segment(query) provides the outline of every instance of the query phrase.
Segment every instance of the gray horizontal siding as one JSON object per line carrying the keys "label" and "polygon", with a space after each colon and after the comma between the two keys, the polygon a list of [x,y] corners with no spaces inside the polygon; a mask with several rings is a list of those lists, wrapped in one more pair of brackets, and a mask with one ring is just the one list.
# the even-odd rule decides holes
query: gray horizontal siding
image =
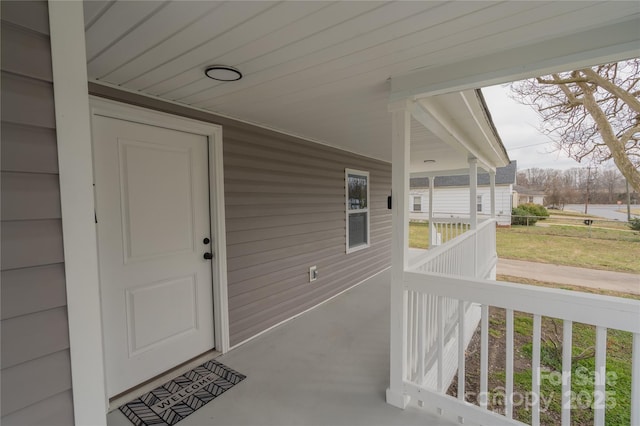
{"label": "gray horizontal siding", "polygon": [[2,121],[36,127],[55,128],[55,119],[53,89],[53,85],[49,82],[34,79],[2,71]]}
{"label": "gray horizontal siding", "polygon": [[15,221],[2,221],[2,270],[25,268],[63,262],[62,224],[60,220],[19,220]]}
{"label": "gray horizontal siding", "polygon": [[[1,290],[1,311],[2,319],[6,319],[65,306],[66,300],[64,265],[61,263],[51,265],[2,271],[0,279],[2,283]],[[40,297],[25,297],[25,295],[37,295]]]}
{"label": "gray horizontal siding", "polygon": [[69,348],[66,307],[60,307],[28,315],[23,315],[2,321],[1,331],[3,342],[1,352],[3,367],[8,368],[24,362],[39,358],[43,356]]}
{"label": "gray horizontal siding", "polygon": [[49,34],[49,23],[48,8],[45,1],[3,0],[1,13],[3,23],[8,23],[26,28],[36,33],[47,35]]}
{"label": "gray horizontal siding", "polygon": [[[12,367],[6,368],[1,370],[2,410],[5,415],[25,408],[70,389],[71,385],[70,358],[68,350],[63,350],[44,357],[22,363]],[[1,424],[6,425],[5,418]]]}
{"label": "gray horizontal siding", "polygon": [[[214,115],[149,98],[90,83],[89,88],[91,94],[169,113],[223,125],[226,226],[231,344],[237,344],[278,323],[294,316],[384,269],[390,265],[391,217],[386,200],[391,191],[391,168],[389,164]],[[371,200],[371,247],[346,255],[344,168],[362,169],[370,172]],[[316,264],[320,273],[319,279],[313,283],[308,283],[308,268]]]}
{"label": "gray horizontal siding", "polygon": [[48,81],[52,81],[51,57],[49,37],[45,34],[41,34],[25,28],[9,23],[3,23],[1,30],[2,42],[2,49],[1,56],[4,70],[16,74],[22,75],[41,80]]}
{"label": "gray horizontal siding", "polygon": [[73,415],[65,282],[58,168],[47,2],[43,1],[2,1],[1,6],[1,63],[2,67],[1,184],[1,282],[2,336],[0,381],[2,386],[1,411],[3,425],[60,425],[73,423]]}
{"label": "gray horizontal siding", "polygon": [[26,407],[16,411],[3,418],[3,424],[9,425],[22,426],[44,425],[53,426],[68,426],[73,424],[73,405],[72,392],[67,390]]}
{"label": "gray horizontal siding", "polygon": [[[390,216],[385,200],[390,193],[391,177],[389,164],[346,153],[308,142],[284,140],[276,134],[264,135],[248,130],[234,129],[230,132],[224,129],[225,186],[227,226],[230,323],[232,344],[238,343],[321,302],[388,266],[390,254]],[[371,247],[351,254],[345,254],[345,167],[370,171],[371,199]],[[308,283],[308,268],[313,265],[319,267],[319,279],[313,283]]]}
{"label": "gray horizontal siding", "polygon": [[2,137],[2,153],[1,166],[3,171],[58,174],[58,167],[56,134],[54,129],[41,128],[29,126],[22,126],[7,122],[3,122],[0,130]]}
{"label": "gray horizontal siding", "polygon": [[3,200],[1,212],[3,221],[17,220],[56,219],[61,219],[60,201],[59,180],[58,174],[44,174],[4,172],[2,176],[1,190],[3,195]]}

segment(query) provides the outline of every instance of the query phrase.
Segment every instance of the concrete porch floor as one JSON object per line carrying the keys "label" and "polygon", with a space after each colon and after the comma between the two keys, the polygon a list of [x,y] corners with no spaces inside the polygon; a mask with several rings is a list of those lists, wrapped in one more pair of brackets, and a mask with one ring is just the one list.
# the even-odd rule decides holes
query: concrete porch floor
{"label": "concrete porch floor", "polygon": [[[266,333],[218,358],[219,361],[247,376],[243,381],[182,421],[178,425],[449,425],[453,424],[419,409],[414,401],[405,411],[386,404],[385,393],[389,378],[389,293],[390,271],[386,270],[334,299]],[[132,424],[118,410],[108,414],[108,425],[128,425]]]}

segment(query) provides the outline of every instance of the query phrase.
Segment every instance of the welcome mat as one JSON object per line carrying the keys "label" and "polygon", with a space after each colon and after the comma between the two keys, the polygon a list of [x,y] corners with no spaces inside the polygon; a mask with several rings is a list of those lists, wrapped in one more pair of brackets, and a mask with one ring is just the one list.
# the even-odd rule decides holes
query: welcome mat
{"label": "welcome mat", "polygon": [[244,379],[245,376],[214,360],[210,360],[182,375],[122,406],[118,409],[136,426],[162,425],[173,425],[191,414]]}

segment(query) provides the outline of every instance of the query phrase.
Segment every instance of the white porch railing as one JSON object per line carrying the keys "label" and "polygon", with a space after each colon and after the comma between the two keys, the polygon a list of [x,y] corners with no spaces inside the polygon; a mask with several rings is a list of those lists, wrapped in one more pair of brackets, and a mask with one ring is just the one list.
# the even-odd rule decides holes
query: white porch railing
{"label": "white porch railing", "polygon": [[495,266],[497,259],[496,248],[496,223],[494,219],[483,221],[474,232],[464,231],[442,245],[430,249],[411,260],[410,268],[423,272],[434,272],[458,276],[487,278]]}
{"label": "white porch railing", "polygon": [[[608,401],[605,386],[607,346],[607,329],[614,329],[633,333],[631,397],[631,425],[640,425],[640,301],[518,284],[490,281],[487,277],[493,278],[495,262],[495,222],[489,221],[439,247],[428,251],[403,274],[406,307],[407,331],[405,338],[406,360],[404,393],[420,401],[420,405],[451,420],[466,424],[522,424],[514,419],[514,311],[533,314],[531,405],[531,425],[540,425],[541,402],[541,326],[542,316],[563,320],[562,371],[557,373],[562,378],[561,397],[562,402],[561,415],[563,425],[570,425],[572,400],[571,386],[572,364],[572,332],[574,322],[596,326],[595,357],[595,382],[593,396],[594,424],[605,425],[605,406]],[[488,389],[489,367],[489,306],[505,309],[506,319],[504,413],[498,413],[488,410],[487,400],[493,390]],[[465,349],[478,321],[475,313],[481,310],[480,353],[480,383],[476,403],[469,403],[465,397]],[[458,376],[457,397],[447,395],[447,389],[457,369]]]}
{"label": "white porch railing", "polygon": [[[442,392],[451,381],[457,369],[456,356],[459,344],[460,329],[475,329],[480,319],[479,305],[421,292],[407,291],[407,362],[407,379],[414,383],[436,388]],[[487,220],[478,226],[477,230],[462,233],[443,245],[430,249],[420,256],[413,259],[410,266],[413,270],[425,273],[440,273],[454,276],[490,278],[494,277],[497,258],[495,250],[496,220]],[[463,334],[464,349],[468,344],[472,333]],[[464,322],[463,327],[459,326],[459,317]],[[448,224],[455,224],[452,219]]]}
{"label": "white porch railing", "polygon": [[447,218],[439,218],[433,217],[430,226],[430,233],[433,233],[434,238],[431,239],[432,245],[437,246],[441,245],[472,229],[471,228],[469,218],[459,218],[455,217]]}

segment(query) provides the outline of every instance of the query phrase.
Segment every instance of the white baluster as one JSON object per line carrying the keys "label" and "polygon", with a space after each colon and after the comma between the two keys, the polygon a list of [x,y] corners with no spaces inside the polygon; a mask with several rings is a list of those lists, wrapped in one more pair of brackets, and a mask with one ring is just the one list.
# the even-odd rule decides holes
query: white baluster
{"label": "white baluster", "polygon": [[480,378],[480,407],[487,409],[488,391],[488,319],[488,305],[482,305],[481,310],[481,355]]}
{"label": "white baluster", "polygon": [[418,384],[422,385],[424,382],[425,373],[424,369],[425,349],[426,344],[424,339],[425,327],[425,297],[426,297],[423,293],[419,293],[418,296]]}
{"label": "white baluster", "polygon": [[465,374],[465,302],[459,299],[458,304],[458,373],[457,396],[458,399],[464,401],[466,372]]}
{"label": "white baluster", "polygon": [[438,305],[437,312],[437,361],[438,365],[437,374],[437,390],[442,393],[444,385],[443,382],[443,377],[444,349],[444,299],[442,296],[438,296],[437,301]]}
{"label": "white baluster", "polygon": [[632,378],[631,401],[632,401],[631,408],[631,425],[640,425],[640,352],[640,334],[635,332],[633,336],[632,353]]}
{"label": "white baluster", "polygon": [[571,390],[572,355],[572,321],[566,320],[563,323],[563,338],[562,342],[563,346],[562,373],[562,402],[561,406],[562,426],[570,426]]}
{"label": "white baluster", "polygon": [[606,372],[606,357],[607,335],[607,328],[599,326],[596,329],[596,335],[595,370],[594,403],[595,403],[594,412],[594,426],[604,426],[605,422],[605,405],[606,399],[605,394]]}
{"label": "white baluster", "polygon": [[411,380],[413,373],[413,356],[412,352],[413,342],[413,324],[414,320],[413,315],[413,291],[408,291],[407,294],[407,348],[406,352],[407,372],[407,379]]}
{"label": "white baluster", "polygon": [[532,357],[532,426],[539,426],[540,422],[540,367],[541,331],[541,316],[536,314],[533,318]]}
{"label": "white baluster", "polygon": [[513,417],[513,377],[514,355],[514,317],[513,310],[507,308],[505,312],[506,320],[506,358],[505,373],[506,377],[505,390],[505,413],[506,417],[511,418]]}

